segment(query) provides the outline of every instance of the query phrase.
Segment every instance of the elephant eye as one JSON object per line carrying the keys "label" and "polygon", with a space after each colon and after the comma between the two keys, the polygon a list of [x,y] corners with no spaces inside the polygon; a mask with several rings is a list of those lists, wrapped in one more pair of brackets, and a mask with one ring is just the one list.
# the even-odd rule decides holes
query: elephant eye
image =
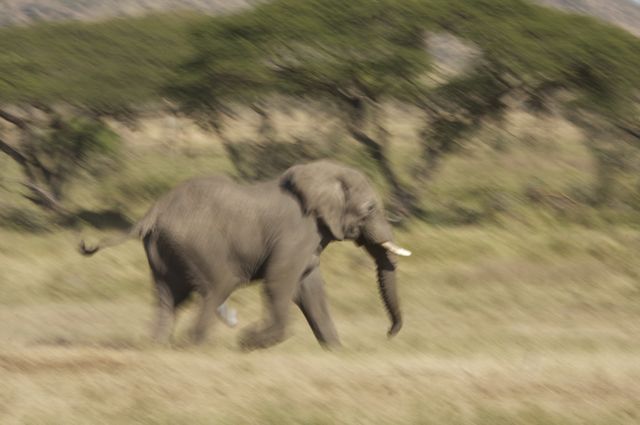
{"label": "elephant eye", "polygon": [[367,217],[374,213],[376,208],[376,205],[374,201],[367,201],[366,203],[362,205],[361,209],[362,213],[365,217]]}

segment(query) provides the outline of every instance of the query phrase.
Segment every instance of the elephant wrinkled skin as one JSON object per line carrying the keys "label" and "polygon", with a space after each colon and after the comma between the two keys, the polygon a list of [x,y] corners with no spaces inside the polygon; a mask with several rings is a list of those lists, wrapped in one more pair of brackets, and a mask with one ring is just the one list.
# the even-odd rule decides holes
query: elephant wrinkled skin
{"label": "elephant wrinkled skin", "polygon": [[381,296],[392,323],[388,335],[393,336],[401,329],[402,321],[395,281],[396,255],[410,255],[409,251],[394,245],[391,227],[385,218],[382,204],[365,176],[354,169],[328,161],[318,161],[291,167],[280,178],[251,185],[243,185],[219,176],[192,179],[183,183],[158,200],[140,221],[135,224],[126,235],[116,240],[107,240],[89,248],[82,242],[79,248],[83,254],[90,255],[102,248],[120,243],[133,236],[142,239],[155,284],[158,303],[153,335],[156,341],[167,341],[171,333],[175,310],[193,292],[200,293],[202,301],[193,332],[195,343],[203,341],[216,316],[215,312],[236,288],[253,280],[263,279],[266,318],[242,331],[239,344],[245,349],[265,348],[284,340],[291,301],[298,305],[320,344],[328,348],[341,344],[329,313],[319,266],[319,256],[328,243],[333,241],[350,240],[365,248],[376,262]]}

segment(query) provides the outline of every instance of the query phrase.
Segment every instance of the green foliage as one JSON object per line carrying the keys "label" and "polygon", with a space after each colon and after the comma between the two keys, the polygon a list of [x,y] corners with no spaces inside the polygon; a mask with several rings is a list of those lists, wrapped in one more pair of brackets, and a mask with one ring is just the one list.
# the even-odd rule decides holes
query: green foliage
{"label": "green foliage", "polygon": [[[516,93],[543,107],[554,94],[569,92],[572,96],[561,97],[566,110],[590,110],[612,122],[631,122],[638,117],[634,101],[640,87],[640,40],[627,32],[596,20],[541,7],[522,0],[355,0],[347,2],[336,0],[274,0],[238,13],[215,17],[165,16],[91,24],[70,23],[0,30],[0,101],[10,103],[35,102],[50,103],[67,102],[98,113],[127,112],[131,107],[160,101],[166,94],[179,101],[186,111],[206,114],[213,121],[235,104],[252,104],[274,94],[331,102],[334,111],[344,112],[356,130],[366,132],[366,108],[391,99],[419,106],[431,117],[425,125],[422,161],[436,163],[441,154],[454,151],[489,119],[500,118],[506,108],[504,97]],[[477,47],[481,54],[464,73],[436,83],[425,78],[433,70],[424,37],[428,31],[448,32]],[[248,179],[267,177],[291,163],[318,155],[299,144],[284,144],[272,149],[264,145],[238,145],[236,168]],[[69,164],[84,162],[85,155],[97,153],[91,145],[75,146],[82,138],[62,132],[49,134],[42,140],[56,143],[38,146],[60,164],[64,151],[80,152]],[[602,184],[596,197],[607,198],[611,177],[615,169],[593,149]],[[464,221],[475,221],[486,206],[463,202],[459,210]],[[371,152],[384,159],[383,142],[363,137]],[[273,167],[258,176],[254,165],[263,157],[271,158]],[[146,192],[157,193],[165,186],[142,183]],[[91,130],[81,126],[71,130],[80,133]],[[378,167],[384,173],[392,174],[392,167]]]}
{"label": "green foliage", "polygon": [[51,174],[50,178],[54,180],[53,187],[56,197],[61,195],[62,187],[82,170],[99,173],[106,168],[110,169],[118,159],[121,145],[119,136],[102,123],[94,119],[78,117],[67,120],[56,118],[51,129],[39,131],[36,136],[30,140],[30,151]]}
{"label": "green foliage", "polygon": [[[301,95],[326,94],[336,96],[336,90],[354,91],[375,98],[385,95],[393,95],[405,80],[417,77],[428,69],[429,59],[423,48],[423,28],[414,18],[411,10],[405,2],[359,0],[346,3],[335,0],[318,0],[310,2],[282,1],[274,2],[257,11],[276,31],[273,51],[276,70],[283,91]],[[283,19],[285,10],[293,11],[295,19]]]}
{"label": "green foliage", "polygon": [[[249,87],[254,94],[260,90],[307,96],[327,95],[332,96],[356,92],[375,98],[382,96],[401,97],[411,87],[415,90],[421,86],[420,79],[429,69],[429,58],[423,46],[425,30],[448,31],[477,45],[483,51],[482,68],[471,70],[466,78],[451,82],[449,93],[464,93],[471,88],[476,99],[493,95],[486,91],[504,85],[504,77],[514,79],[532,93],[540,94],[550,89],[565,88],[574,90],[581,95],[580,103],[604,112],[627,101],[629,90],[640,88],[640,41],[629,33],[587,17],[576,16],[537,6],[521,0],[486,0],[474,2],[431,0],[358,0],[347,3],[335,0],[317,0],[305,2],[276,0],[242,13],[210,21],[194,34],[195,57],[184,69],[190,90],[184,96],[242,99]],[[472,96],[461,96],[457,104],[466,108],[473,108]]]}
{"label": "green foliage", "polygon": [[0,205],[0,227],[17,231],[22,231],[34,234],[41,233],[51,230],[51,226],[46,215],[42,211],[26,208],[23,206]]}
{"label": "green foliage", "polygon": [[173,85],[170,92],[188,107],[209,107],[216,101],[251,101],[260,96],[272,92],[316,98],[320,96],[331,97],[341,96],[343,90],[362,91],[368,96],[383,96],[402,86],[405,79],[413,77],[427,70],[428,58],[422,46],[422,29],[411,16],[410,10],[401,2],[358,0],[346,3],[334,0],[317,0],[305,2],[284,0],[266,3],[246,12],[226,17],[213,19],[196,30],[192,39],[197,54],[185,64],[178,84]]}
{"label": "green foliage", "polygon": [[118,19],[102,23],[84,23],[44,24],[23,28],[0,28],[0,100],[4,103],[18,103],[39,102],[44,104],[65,102],[84,107],[96,112],[119,112],[142,103],[159,100],[160,88],[172,74],[174,67],[190,54],[191,49],[186,36],[188,27],[200,19],[192,16],[154,16],[135,19]]}
{"label": "green foliage", "polygon": [[[618,108],[640,84],[640,41],[627,32],[587,17],[572,15],[534,5],[522,0],[482,0],[471,2],[456,0],[357,0],[346,2],[335,0],[275,0],[238,13],[212,18],[183,15],[114,20],[102,23],[43,24],[27,28],[7,28],[0,30],[0,99],[5,102],[68,102],[111,112],[160,99],[167,85],[171,94],[192,107],[210,107],[219,101],[238,100],[249,102],[266,92],[274,91],[304,96],[335,95],[357,92],[376,98],[381,96],[406,97],[408,92],[419,92],[421,78],[429,69],[430,59],[423,46],[425,30],[450,32],[478,46],[483,52],[483,64],[499,77],[510,75],[534,93],[560,87],[572,89],[581,95],[580,103],[605,113]],[[182,63],[176,77],[173,70]]]}
{"label": "green foliage", "polygon": [[261,143],[245,142],[228,144],[227,149],[230,157],[240,177],[250,181],[263,180],[275,177],[294,164],[330,156],[328,149],[320,143],[300,140],[293,142],[272,140]]}
{"label": "green foliage", "polygon": [[640,86],[640,40],[623,30],[588,17],[567,14],[562,12],[537,6],[522,0],[482,0],[472,2],[452,1],[436,9],[437,13],[431,13],[430,4],[439,2],[423,1],[423,14],[436,26],[476,44],[482,51],[485,62],[502,75],[508,75],[517,79],[530,90],[543,92],[550,89],[565,88],[574,90],[581,95],[579,104],[606,113],[614,108],[616,113],[629,100],[630,90],[637,90]]}
{"label": "green foliage", "polygon": [[[238,101],[251,102],[259,91],[269,86],[271,82],[264,65],[260,60],[260,54],[267,28],[255,27],[251,14],[242,14],[219,18],[214,21],[196,27],[191,34],[190,40],[196,52],[190,59],[181,65],[175,81],[167,84],[165,92],[172,97],[180,101],[185,109],[191,112],[199,110],[210,112],[219,108],[223,101]],[[250,37],[250,42],[244,39]]]}
{"label": "green foliage", "polygon": [[96,120],[82,117],[75,117],[67,121],[60,121],[50,135],[50,139],[44,143],[41,139],[39,148],[48,151],[48,156],[52,158],[60,157],[65,157],[73,161],[82,166],[88,166],[87,161],[89,157],[95,154],[102,154],[110,156],[116,156],[120,147],[120,140],[118,135],[102,123]]}
{"label": "green foliage", "polygon": [[[181,83],[172,86],[170,93],[190,111],[218,112],[228,102],[251,103],[273,93],[327,101],[341,108],[350,128],[359,127],[374,119],[368,106],[389,99],[412,103],[424,109],[431,118],[423,134],[423,163],[416,177],[425,180],[431,176],[442,155],[451,151],[489,119],[500,119],[507,106],[504,99],[515,92],[543,110],[557,93],[567,90],[573,95],[563,102],[569,112],[586,109],[618,122],[633,120],[635,96],[640,86],[640,40],[622,30],[586,17],[576,16],[534,5],[522,0],[482,0],[473,2],[441,0],[355,0],[346,3],[338,0],[275,0],[239,14],[211,19],[195,32],[193,42],[196,53],[179,74]],[[482,53],[470,69],[439,84],[425,84],[425,77],[430,71],[430,58],[425,47],[425,34],[427,30],[451,33],[475,45]],[[369,137],[367,143],[374,149],[382,164],[385,154],[383,145]],[[383,166],[384,172],[399,187],[389,168]]]}
{"label": "green foliage", "polygon": [[368,174],[374,183],[384,190],[383,186],[380,181],[380,176],[376,174],[375,165],[371,163],[371,159],[362,148],[345,143],[341,138],[333,136],[326,140],[306,139],[298,138],[292,141],[273,139],[258,143],[247,141],[226,144],[227,154],[234,166],[237,174],[242,180],[253,181],[263,180],[276,177],[290,167],[298,163],[321,159],[332,159],[356,167]]}

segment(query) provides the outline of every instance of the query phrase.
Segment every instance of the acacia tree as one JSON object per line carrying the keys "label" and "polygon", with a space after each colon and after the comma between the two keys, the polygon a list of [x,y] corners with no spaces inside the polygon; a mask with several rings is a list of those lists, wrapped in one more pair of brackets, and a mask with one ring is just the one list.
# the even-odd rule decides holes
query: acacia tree
{"label": "acacia tree", "polygon": [[[345,129],[352,138],[363,145],[374,160],[388,183],[396,209],[405,215],[416,213],[419,209],[417,200],[410,187],[403,184],[389,162],[386,132],[380,120],[380,101],[396,96],[406,88],[405,80],[415,79],[428,68],[428,57],[423,47],[423,29],[416,24],[404,4],[385,1],[356,0],[348,2],[333,0],[318,0],[303,2],[292,0],[281,0],[264,4],[237,15],[214,19],[194,33],[193,41],[197,54],[183,68],[182,78],[168,90],[184,109],[192,113],[204,113],[213,119],[214,128],[219,128],[219,118],[226,105],[235,102],[254,105],[274,94],[321,102],[341,118]],[[259,109],[264,120],[268,120],[268,111],[263,107]]]}
{"label": "acacia tree", "polygon": [[135,122],[135,110],[159,99],[161,86],[188,50],[185,28],[200,18],[155,17],[87,24],[75,22],[51,24],[44,23],[24,28],[0,28],[0,122],[17,130],[18,138],[0,133],[0,153],[7,155],[19,165],[23,175],[20,191],[34,203],[61,216],[73,215],[66,197],[69,182],[82,170],[104,171],[104,159],[116,157],[119,143],[117,135],[105,126],[103,118],[108,117]]}
{"label": "acacia tree", "polygon": [[[415,213],[419,208],[414,192],[400,181],[389,161],[389,147],[381,117],[380,103],[390,98],[419,106],[425,113],[425,126],[422,132],[423,157],[416,176],[421,182],[433,175],[442,156],[451,151],[488,119],[499,119],[507,108],[506,99],[516,97],[538,110],[546,109],[559,98],[558,93],[571,93],[570,100],[562,103],[573,120],[581,110],[597,114],[607,123],[637,137],[640,131],[633,127],[633,100],[630,95],[640,86],[640,52],[638,40],[624,31],[590,19],[536,6],[521,0],[480,0],[475,2],[434,0],[355,0],[348,2],[336,0],[316,0],[310,1],[276,0],[240,14],[212,20],[194,34],[195,58],[184,67],[183,79],[172,88],[172,93],[187,109],[217,117],[229,102],[253,103],[274,93],[305,99],[322,100],[338,111],[348,133],[366,148],[387,181],[398,210],[406,214]],[[430,72],[430,58],[425,45],[426,30],[451,33],[475,45],[482,53],[468,70],[439,84],[427,84],[424,77]],[[260,110],[267,118],[268,111]]]}
{"label": "acacia tree", "polygon": [[[519,0],[481,0],[473,3],[453,1],[436,13],[423,8],[423,16],[432,22],[435,28],[452,33],[478,46],[482,54],[475,67],[471,67],[463,76],[438,88],[436,99],[446,99],[449,105],[448,109],[462,111],[462,119],[454,118],[444,126],[433,125],[423,143],[425,158],[433,163],[440,154],[458,143],[488,116],[499,117],[506,108],[505,98],[518,98],[539,112],[551,110],[551,105],[558,106],[564,116],[582,128],[588,137],[587,145],[594,155],[599,171],[597,192],[604,194],[609,191],[603,187],[610,184],[611,153],[627,149],[627,143],[616,143],[620,136],[638,140],[640,133],[638,123],[638,91],[640,84],[640,40],[625,31],[588,17],[572,15],[538,6]],[[603,143],[608,145],[605,155],[601,148]],[[597,196],[603,203],[607,196]]]}
{"label": "acacia tree", "polygon": [[[166,92],[179,101],[180,107],[210,124],[224,137],[222,116],[233,113],[232,104],[250,105],[262,118],[262,137],[271,138],[269,100],[272,95],[324,103],[341,120],[346,133],[365,148],[388,183],[397,211],[407,215],[420,211],[416,188],[433,176],[444,154],[453,151],[489,119],[500,118],[507,107],[507,98],[519,98],[540,111],[559,103],[566,116],[586,129],[592,140],[603,140],[613,132],[636,142],[639,136],[635,94],[640,83],[640,51],[638,39],[623,31],[590,19],[536,6],[521,0],[353,0],[348,2],[336,0],[275,0],[236,14],[210,18],[149,18],[93,24],[42,25],[33,29],[0,30],[0,101],[6,105],[72,105],[86,115],[99,118],[105,114],[135,119],[131,109],[160,101],[160,86],[172,81]],[[401,181],[389,158],[389,145],[381,104],[390,99],[421,107],[425,117],[422,135],[423,154],[414,181]],[[24,114],[10,114],[6,108],[3,119],[17,125],[24,136],[20,142],[2,140],[1,151],[22,164],[25,174],[27,183],[33,178],[54,200],[61,186],[55,172],[27,146],[61,132],[53,114],[40,107],[43,121]],[[425,44],[427,32],[448,32],[476,46],[480,54],[464,72],[433,83],[430,56]],[[601,170],[611,169],[606,155],[618,147],[590,143]],[[241,155],[236,146],[226,143],[230,156]],[[188,42],[185,36],[188,27],[193,29]],[[177,75],[171,71],[181,62]],[[29,196],[39,197],[29,188]]]}
{"label": "acacia tree", "polygon": [[25,197],[35,204],[62,216],[71,216],[72,212],[64,205],[67,183],[82,170],[96,170],[99,157],[116,158],[120,141],[116,134],[94,118],[78,116],[64,118],[52,109],[38,104],[38,111],[42,117],[36,118],[33,113],[31,117],[20,116],[5,109],[0,109],[0,119],[12,124],[19,130],[18,143],[10,143],[0,137],[0,151],[6,154],[20,166],[24,177],[22,184],[26,189]]}

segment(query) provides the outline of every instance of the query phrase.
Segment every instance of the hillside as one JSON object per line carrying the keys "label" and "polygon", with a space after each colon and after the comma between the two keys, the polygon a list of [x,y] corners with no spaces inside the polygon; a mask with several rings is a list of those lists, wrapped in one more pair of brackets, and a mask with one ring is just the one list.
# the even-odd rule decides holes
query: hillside
{"label": "hillside", "polygon": [[0,0],[0,26],[27,24],[40,21],[75,20],[99,20],[112,17],[125,16],[139,16],[151,13],[172,10],[196,10],[211,13],[224,13],[249,5],[252,0],[103,0],[82,0],[78,1],[56,0]]}
{"label": "hillside", "polygon": [[631,2],[631,0],[609,0],[605,1],[599,0],[536,0],[542,4],[557,7],[570,11],[595,16],[618,25],[637,35],[640,35],[640,4]]}
{"label": "hillside", "polygon": [[[95,0],[68,1],[63,0],[0,0],[0,26],[31,23],[44,20],[97,20],[117,16],[138,16],[150,13],[171,10],[195,10],[211,13],[222,13],[248,6],[257,0]],[[630,0],[534,0],[542,4],[589,15],[595,16],[618,25],[640,36],[640,4],[635,4]]]}

